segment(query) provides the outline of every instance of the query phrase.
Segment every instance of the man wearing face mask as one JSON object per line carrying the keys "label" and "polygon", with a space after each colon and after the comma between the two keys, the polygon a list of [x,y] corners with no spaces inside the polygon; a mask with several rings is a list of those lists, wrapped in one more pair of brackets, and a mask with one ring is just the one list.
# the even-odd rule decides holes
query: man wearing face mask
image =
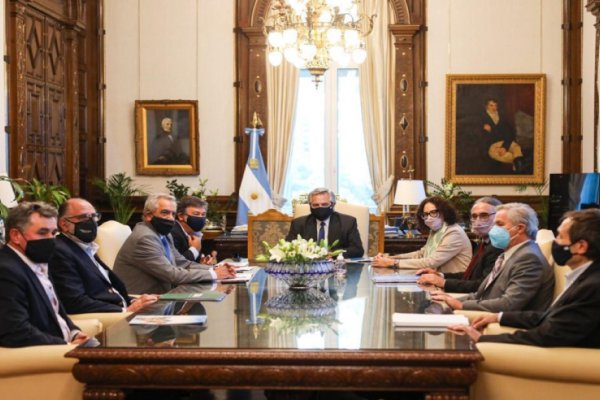
{"label": "man wearing face mask", "polygon": [[538,227],[538,221],[536,213],[530,206],[520,203],[509,203],[496,208],[495,226],[488,233],[492,246],[505,250],[497,259],[491,273],[483,281],[476,292],[470,293],[466,300],[462,302],[447,294],[440,292],[432,294],[432,300],[444,301],[453,309],[479,310],[492,312],[530,310],[545,310],[551,302],[554,288],[554,273],[548,264],[539,247],[533,240],[536,235]]}
{"label": "man wearing face mask", "polygon": [[115,260],[114,271],[124,282],[130,293],[152,293],[163,294],[179,284],[218,280],[234,277],[235,272],[232,266],[226,264],[215,267],[190,261],[181,255],[174,246],[171,234],[175,222],[176,210],[176,201],[174,197],[166,194],[155,194],[148,196],[144,206],[143,221],[137,224],[131,234],[121,248]]}
{"label": "man wearing face mask", "polygon": [[156,301],[159,297],[146,294],[134,299],[129,296],[123,282],[96,255],[99,246],[94,241],[97,235],[98,222],[100,216],[89,202],[80,198],[73,198],[68,200],[59,207],[58,225],[61,232],[56,239],[56,248],[49,262],[49,271],[55,285],[56,291],[67,312],[71,314],[99,312],[116,312],[129,311],[134,312]]}
{"label": "man wearing face mask", "polygon": [[333,192],[325,188],[317,188],[309,193],[308,198],[311,211],[309,215],[296,218],[292,222],[286,240],[289,241],[296,239],[298,235],[307,240],[311,239],[319,241],[326,238],[329,245],[333,244],[337,239],[338,245],[331,250],[344,249],[344,257],[348,258],[357,257],[363,257],[364,251],[357,225],[356,218],[343,214],[334,211],[336,198]]}
{"label": "man wearing face mask", "polygon": [[465,272],[451,273],[443,274],[428,268],[417,271],[420,276],[418,283],[434,285],[450,293],[468,293],[476,291],[482,282],[492,270],[496,260],[503,250],[493,247],[489,239],[488,232],[493,228],[496,211],[496,207],[502,203],[494,197],[483,197],[476,200],[471,209],[471,231],[478,237],[478,243],[473,253],[473,256]]}
{"label": "man wearing face mask", "polygon": [[6,220],[7,243],[0,251],[0,346],[11,347],[72,343],[80,344],[91,338],[80,331],[68,317],[57,296],[48,274],[48,262],[55,248],[56,220],[57,214],[56,209],[47,204],[39,202],[22,202],[10,211]]}
{"label": "man wearing face mask", "polygon": [[186,259],[209,265],[216,264],[216,259],[210,255],[204,256],[201,252],[202,244],[201,246],[202,230],[205,225],[208,206],[207,202],[195,196],[185,196],[178,202],[176,222],[171,233],[176,248]]}
{"label": "man wearing face mask", "polygon": [[[477,317],[470,327],[452,327],[454,331],[466,332],[474,341],[510,343],[550,347],[569,347],[600,348],[600,289],[600,216],[600,209],[588,209],[583,211],[568,212],[558,229],[558,235],[552,246],[552,256],[559,265],[568,265],[572,270],[566,274],[566,283],[564,288],[547,310],[515,312],[505,312]],[[502,325],[523,329],[510,334],[482,335],[480,331],[490,323],[498,322]]]}

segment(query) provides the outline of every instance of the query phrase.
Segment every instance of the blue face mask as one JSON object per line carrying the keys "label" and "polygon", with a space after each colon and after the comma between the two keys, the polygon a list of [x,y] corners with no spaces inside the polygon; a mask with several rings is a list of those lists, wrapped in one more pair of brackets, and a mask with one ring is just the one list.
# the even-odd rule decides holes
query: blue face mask
{"label": "blue face mask", "polygon": [[501,227],[497,225],[494,225],[488,234],[489,238],[491,242],[492,246],[502,250],[506,250],[510,243],[511,237],[508,229]]}

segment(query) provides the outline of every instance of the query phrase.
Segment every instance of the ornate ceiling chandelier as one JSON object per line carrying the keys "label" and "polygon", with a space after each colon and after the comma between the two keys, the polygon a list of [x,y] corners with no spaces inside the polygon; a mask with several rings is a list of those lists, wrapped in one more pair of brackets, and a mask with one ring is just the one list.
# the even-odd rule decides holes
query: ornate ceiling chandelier
{"label": "ornate ceiling chandelier", "polygon": [[279,66],[284,58],[299,69],[306,68],[313,76],[313,80],[317,86],[322,81],[321,77],[329,67],[330,60],[342,66],[349,64],[351,60],[358,65],[366,60],[365,37],[369,35],[373,28],[373,19],[376,15],[368,16],[357,11],[360,0],[274,0],[272,5],[271,14],[264,22],[264,32],[268,39],[269,52],[268,59],[273,66]]}

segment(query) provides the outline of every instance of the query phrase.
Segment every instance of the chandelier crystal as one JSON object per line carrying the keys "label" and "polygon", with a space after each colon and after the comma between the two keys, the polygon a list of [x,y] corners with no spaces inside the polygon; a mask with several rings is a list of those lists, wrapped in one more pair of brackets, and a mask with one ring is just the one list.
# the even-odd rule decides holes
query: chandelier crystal
{"label": "chandelier crystal", "polygon": [[268,59],[272,66],[278,66],[282,63],[283,59],[300,69],[307,68],[311,74],[316,86],[322,81],[322,76],[329,67],[330,60],[342,66],[349,64],[351,60],[357,64],[363,63],[367,57],[365,39],[372,31],[374,15],[368,16],[357,11],[360,0],[274,0],[272,4],[271,13],[264,23],[264,32],[268,40]]}

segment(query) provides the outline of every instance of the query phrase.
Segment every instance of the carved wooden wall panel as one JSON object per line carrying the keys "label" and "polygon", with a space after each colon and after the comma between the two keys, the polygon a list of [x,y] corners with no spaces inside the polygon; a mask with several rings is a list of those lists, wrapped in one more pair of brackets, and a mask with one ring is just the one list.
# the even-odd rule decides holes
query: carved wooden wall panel
{"label": "carved wooden wall panel", "polygon": [[[9,0],[7,9],[9,80],[9,95],[10,173],[12,177],[36,178],[44,182],[65,185],[77,196],[83,183],[83,193],[89,193],[91,177],[102,176],[104,169],[103,160],[96,156],[89,162],[79,150],[82,141],[88,153],[103,154],[103,142],[97,138],[102,136],[100,118],[100,72],[102,58],[99,51],[103,33],[100,29],[101,21],[102,0]],[[81,174],[79,166],[82,160],[95,166]],[[98,81],[89,82],[90,75]],[[87,31],[88,24],[95,31]],[[96,125],[90,126],[88,121],[93,121]],[[87,106],[93,102],[93,109]],[[84,121],[83,129],[79,121]]]}

